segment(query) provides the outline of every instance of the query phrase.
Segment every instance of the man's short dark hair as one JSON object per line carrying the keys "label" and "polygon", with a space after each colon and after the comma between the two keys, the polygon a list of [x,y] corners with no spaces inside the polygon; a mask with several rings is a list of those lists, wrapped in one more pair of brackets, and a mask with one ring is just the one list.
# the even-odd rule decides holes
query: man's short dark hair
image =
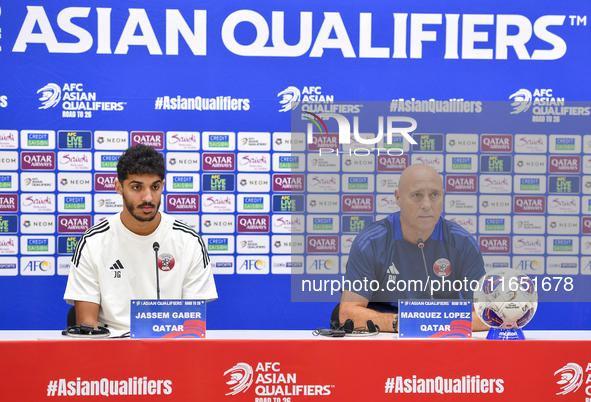
{"label": "man's short dark hair", "polygon": [[158,152],[152,147],[141,144],[138,144],[127,149],[121,156],[117,165],[117,171],[118,179],[121,183],[128,178],[129,175],[158,175],[161,179],[165,179],[165,161],[163,155]]}

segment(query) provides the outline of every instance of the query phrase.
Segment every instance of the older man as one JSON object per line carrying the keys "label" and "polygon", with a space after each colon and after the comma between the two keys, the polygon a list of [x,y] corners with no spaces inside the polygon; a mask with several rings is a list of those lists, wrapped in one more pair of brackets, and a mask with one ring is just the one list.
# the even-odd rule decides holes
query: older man
{"label": "older man", "polygon": [[[345,277],[353,286],[343,289],[339,315],[340,322],[351,319],[359,324],[371,320],[383,331],[397,331],[397,299],[427,299],[431,297],[428,281],[447,281],[458,289],[461,281],[461,291],[448,286],[432,293],[435,299],[457,299],[461,296],[466,299],[472,299],[469,283],[473,280],[478,281],[485,273],[481,252],[474,238],[461,226],[441,218],[444,191],[441,177],[434,169],[426,165],[412,165],[402,172],[395,195],[401,211],[368,226],[356,236],[349,258]],[[485,330],[489,328],[474,315],[473,330]],[[418,244],[420,239],[424,246],[425,264]]]}

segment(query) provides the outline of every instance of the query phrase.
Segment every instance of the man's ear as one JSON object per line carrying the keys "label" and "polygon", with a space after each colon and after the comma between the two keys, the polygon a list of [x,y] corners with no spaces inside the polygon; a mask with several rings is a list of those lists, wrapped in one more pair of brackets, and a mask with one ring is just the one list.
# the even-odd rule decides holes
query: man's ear
{"label": "man's ear", "polygon": [[122,189],[122,183],[116,178],[114,182],[115,188],[118,194],[122,195],[123,190]]}
{"label": "man's ear", "polygon": [[394,193],[395,197],[397,201],[398,204],[399,196],[399,192],[397,188]]}

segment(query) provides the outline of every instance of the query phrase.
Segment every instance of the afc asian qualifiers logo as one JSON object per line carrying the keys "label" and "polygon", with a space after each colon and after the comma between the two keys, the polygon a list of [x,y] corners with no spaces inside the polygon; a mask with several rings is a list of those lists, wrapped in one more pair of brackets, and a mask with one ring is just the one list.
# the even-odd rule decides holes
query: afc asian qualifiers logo
{"label": "afc asian qualifiers logo", "polygon": [[163,253],[159,255],[158,262],[158,266],[160,270],[165,271],[169,271],[173,269],[175,265],[175,261],[174,257],[170,254],[166,253]]}
{"label": "afc asian qualifiers logo", "polygon": [[238,363],[235,366],[223,373],[225,377],[228,374],[230,374],[230,380],[226,382],[230,387],[230,391],[224,395],[235,395],[242,392],[243,393],[247,391],[252,384],[254,378],[253,374],[253,370],[251,366],[246,363]]}
{"label": "afc asian qualifiers logo", "polygon": [[572,392],[574,393],[579,389],[583,382],[583,370],[581,366],[575,363],[569,363],[563,367],[555,372],[554,375],[560,374],[560,378],[556,382],[560,387],[560,392],[557,392],[556,395],[565,395]]}
{"label": "afc asian qualifiers logo", "polygon": [[440,258],[434,263],[433,268],[435,274],[440,277],[446,277],[450,275],[452,271],[452,269],[450,261],[444,258]]}

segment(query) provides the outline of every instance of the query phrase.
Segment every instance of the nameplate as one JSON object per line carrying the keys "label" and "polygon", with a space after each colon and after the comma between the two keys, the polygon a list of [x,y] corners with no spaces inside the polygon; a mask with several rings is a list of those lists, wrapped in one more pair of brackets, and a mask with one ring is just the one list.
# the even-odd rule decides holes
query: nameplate
{"label": "nameplate", "polygon": [[206,338],[206,304],[204,300],[131,300],[131,304],[130,337],[136,339],[169,338]]}
{"label": "nameplate", "polygon": [[415,300],[399,300],[399,338],[472,338],[472,300],[441,300],[417,299]]}

